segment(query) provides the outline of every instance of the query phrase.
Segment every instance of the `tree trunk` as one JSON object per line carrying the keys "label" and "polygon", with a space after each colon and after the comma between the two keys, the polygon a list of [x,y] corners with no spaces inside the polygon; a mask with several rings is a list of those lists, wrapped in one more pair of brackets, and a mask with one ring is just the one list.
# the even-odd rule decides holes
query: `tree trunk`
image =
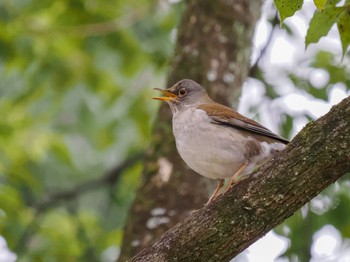
{"label": "tree trunk", "polygon": [[262,166],[247,179],[242,181],[232,188],[223,196],[209,205],[193,213],[162,236],[160,241],[147,248],[130,260],[133,261],[228,261],[276,226],[292,215],[297,210],[344,174],[350,172],[350,98],[346,98],[326,115],[318,120],[307,125],[282,152]]}
{"label": "tree trunk", "polygon": [[[252,1],[238,0],[230,1],[216,0],[189,0],[179,28],[176,50],[168,80],[168,86],[184,78],[190,78],[209,88],[208,92],[216,101],[228,105],[234,100],[234,105],[236,105],[241,92],[241,86],[248,73],[252,39],[255,23],[259,17],[262,1]],[[207,180],[189,169],[177,154],[171,128],[171,115],[168,105],[164,104],[160,108],[158,118],[155,122],[152,145],[146,158],[142,177],[143,181],[132,206],[126,223],[120,261],[124,261],[132,256],[159,238],[163,233],[185,217],[190,210],[201,208],[208,198]]]}

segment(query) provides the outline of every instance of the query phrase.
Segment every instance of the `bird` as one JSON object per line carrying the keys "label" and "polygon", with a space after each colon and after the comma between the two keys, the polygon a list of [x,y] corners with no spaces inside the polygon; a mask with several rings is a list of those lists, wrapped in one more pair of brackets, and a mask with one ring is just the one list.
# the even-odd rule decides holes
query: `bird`
{"label": "bird", "polygon": [[247,175],[255,168],[273,156],[277,152],[283,150],[290,141],[276,134],[257,122],[240,114],[231,108],[213,101],[208,95],[205,89],[198,83],[190,79],[184,79],[167,89],[153,88],[161,92],[163,96],[152,98],[168,103],[172,113],[172,128],[175,139],[176,146],[180,156],[189,167],[197,173],[205,177],[217,180],[217,187],[210,197],[206,205],[210,203],[220,195],[220,191],[224,186],[225,179],[230,179],[222,194],[224,194],[231,188],[234,183]]}

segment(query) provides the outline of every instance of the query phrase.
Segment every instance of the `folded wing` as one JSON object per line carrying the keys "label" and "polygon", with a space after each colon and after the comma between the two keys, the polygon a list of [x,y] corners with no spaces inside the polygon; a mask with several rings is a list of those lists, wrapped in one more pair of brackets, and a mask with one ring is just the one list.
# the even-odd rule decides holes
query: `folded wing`
{"label": "folded wing", "polygon": [[209,104],[203,104],[198,106],[197,108],[205,111],[215,124],[225,125],[244,130],[260,135],[269,137],[287,145],[289,142],[288,140],[274,133],[257,122],[242,115],[234,111],[230,108],[216,103],[211,103]]}

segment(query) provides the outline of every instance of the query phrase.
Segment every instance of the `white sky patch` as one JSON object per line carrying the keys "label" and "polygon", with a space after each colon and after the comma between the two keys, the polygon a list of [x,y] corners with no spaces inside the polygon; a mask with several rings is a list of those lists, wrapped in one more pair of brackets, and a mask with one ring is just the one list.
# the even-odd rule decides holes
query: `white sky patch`
{"label": "white sky patch", "polygon": [[296,115],[296,113],[305,113],[305,112],[314,118],[318,118],[324,115],[330,110],[332,106],[338,103],[348,96],[350,92],[346,92],[344,84],[336,84],[330,89],[329,94],[329,101],[324,101],[320,99],[316,99],[307,93],[297,92],[287,95],[282,98],[282,104],[284,104],[286,108],[286,112],[290,113],[292,115]]}
{"label": "white sky patch", "polygon": [[337,83],[330,89],[329,94],[329,101],[331,105],[334,105],[342,101],[342,100],[350,95],[350,91],[347,92],[344,83]]}
{"label": "white sky patch", "polygon": [[293,127],[291,134],[291,137],[293,137],[303,129],[309,121],[309,119],[308,119],[304,116],[300,117],[298,117],[294,118],[294,122]]}
{"label": "white sky patch", "polygon": [[295,55],[296,49],[297,48],[294,42],[290,39],[286,33],[282,33],[282,34],[275,37],[274,38],[270,47],[271,52],[270,53],[270,63],[273,64],[277,65],[284,64],[290,64],[293,59]]}
{"label": "white sky patch", "polygon": [[314,69],[310,72],[309,76],[310,82],[314,87],[318,88],[322,88],[328,83],[329,79],[329,73],[326,71],[322,69]]}
{"label": "white sky patch", "polygon": [[334,255],[340,251],[341,241],[341,235],[337,229],[330,225],[326,225],[314,234],[313,241],[311,248],[312,259],[311,260],[312,262],[321,261],[330,261],[335,259]]}
{"label": "white sky patch", "polygon": [[256,105],[261,103],[264,95],[265,93],[265,88],[261,82],[257,80],[252,78],[248,78],[245,82],[243,86],[243,90],[242,95],[240,98],[240,102],[238,107],[238,111],[243,114],[247,116],[249,116],[249,108]]}
{"label": "white sky patch", "polygon": [[272,28],[270,24],[267,21],[266,15],[263,13],[261,18],[260,19],[257,23],[254,34],[253,39],[253,43],[254,47],[252,51],[251,60],[253,64],[254,64],[259,56],[262,49],[265,46]]}
{"label": "white sky patch", "polygon": [[18,259],[17,258],[16,254],[12,253],[8,248],[6,241],[1,235],[0,237],[0,262],[14,262]]}
{"label": "white sky patch", "polygon": [[114,262],[119,257],[120,253],[120,248],[116,246],[111,246],[106,249],[105,249],[101,255],[101,261],[104,262]]}
{"label": "white sky patch", "polygon": [[331,105],[325,101],[319,100],[317,100],[313,97],[311,95],[298,93],[294,93],[286,96],[283,99],[283,103],[286,107],[286,111],[290,113],[291,115],[295,115],[295,113],[306,113],[310,115],[314,118],[317,118],[327,113],[330,109]]}
{"label": "white sky patch", "polygon": [[[256,261],[271,262],[276,261],[276,258],[282,254],[287,248],[289,244],[289,239],[278,235],[274,232],[270,231],[267,235],[260,240],[255,243],[248,248],[247,258],[251,261]],[[269,248],[267,250],[267,247],[271,247]]]}
{"label": "white sky patch", "polygon": [[263,20],[262,18],[257,25],[253,40],[256,47],[263,47],[267,41],[268,39],[269,32],[271,31],[271,25],[264,19],[266,19],[265,15]]}
{"label": "white sky patch", "polygon": [[312,212],[318,214],[316,215],[321,215],[323,214],[331,208],[334,204],[331,198],[326,195],[319,195],[312,199],[310,203],[310,208]]}
{"label": "white sky patch", "polygon": [[297,15],[292,18],[294,20],[290,21],[287,20],[286,23],[288,26],[292,27],[293,33],[295,33],[299,34],[300,38],[305,38],[308,28],[308,24],[307,26],[305,19],[302,17]]}

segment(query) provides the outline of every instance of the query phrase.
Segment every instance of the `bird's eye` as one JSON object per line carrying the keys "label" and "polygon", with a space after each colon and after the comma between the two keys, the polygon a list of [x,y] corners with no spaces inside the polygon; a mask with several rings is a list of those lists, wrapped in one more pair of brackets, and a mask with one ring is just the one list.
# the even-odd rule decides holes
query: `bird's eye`
{"label": "bird's eye", "polygon": [[181,88],[183,89],[180,89],[178,93],[180,95],[178,96],[183,96],[187,94],[187,92],[185,88]]}

